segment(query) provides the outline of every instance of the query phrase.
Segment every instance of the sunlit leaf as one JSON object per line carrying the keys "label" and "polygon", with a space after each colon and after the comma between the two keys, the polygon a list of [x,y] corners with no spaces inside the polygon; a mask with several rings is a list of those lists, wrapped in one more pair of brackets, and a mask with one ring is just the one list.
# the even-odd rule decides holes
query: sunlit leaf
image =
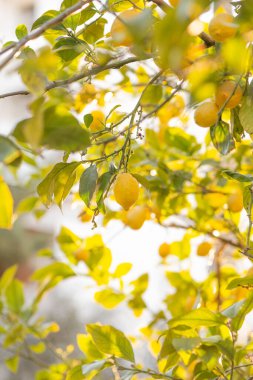
{"label": "sunlit leaf", "polygon": [[0,195],[1,193],[0,202],[0,228],[6,229],[10,229],[12,227],[13,217],[13,198],[10,190],[8,186],[4,181],[2,177],[0,177]]}
{"label": "sunlit leaf", "polygon": [[126,360],[131,362],[135,362],[134,353],[130,341],[126,338],[124,334],[120,331],[111,326],[103,326],[96,324],[90,324],[86,326],[88,332],[91,336],[98,349],[106,354],[115,356]]}

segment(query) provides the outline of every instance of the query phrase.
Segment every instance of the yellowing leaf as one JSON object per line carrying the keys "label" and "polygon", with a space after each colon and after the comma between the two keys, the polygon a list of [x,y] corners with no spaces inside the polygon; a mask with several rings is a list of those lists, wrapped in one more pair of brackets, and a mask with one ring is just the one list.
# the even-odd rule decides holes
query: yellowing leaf
{"label": "yellowing leaf", "polygon": [[125,275],[131,270],[132,266],[132,264],[130,263],[122,263],[120,264],[119,264],[115,270],[115,273],[114,271],[113,275],[115,278],[119,278]]}
{"label": "yellowing leaf", "polygon": [[95,299],[98,303],[102,305],[106,308],[111,309],[115,307],[125,299],[125,295],[119,292],[114,291],[113,289],[108,288],[101,291],[95,293]]}
{"label": "yellowing leaf", "polygon": [[12,227],[13,211],[13,199],[12,195],[8,186],[4,181],[2,177],[0,177],[0,228],[6,229],[10,229]]}
{"label": "yellowing leaf", "polygon": [[102,352],[109,355],[113,355],[116,357],[124,359],[131,362],[135,362],[134,354],[132,346],[130,342],[122,332],[109,325],[105,326],[102,326],[98,324],[88,324],[87,327],[87,332],[91,335],[94,342],[98,349]]}
{"label": "yellowing leaf", "polygon": [[225,318],[217,313],[216,314],[207,309],[203,308],[199,308],[192,311],[185,315],[181,316],[182,317],[172,319],[169,323],[170,327],[175,327],[184,325],[195,328],[195,327],[204,326],[215,326],[224,324]]}

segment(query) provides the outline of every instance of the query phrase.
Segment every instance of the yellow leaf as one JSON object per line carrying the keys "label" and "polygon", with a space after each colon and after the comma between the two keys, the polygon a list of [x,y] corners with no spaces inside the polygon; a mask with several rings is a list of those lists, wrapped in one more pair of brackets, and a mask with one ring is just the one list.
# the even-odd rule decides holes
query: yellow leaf
{"label": "yellow leaf", "polygon": [[0,177],[0,228],[7,229],[11,229],[12,227],[13,207],[13,199],[12,195],[8,186],[4,181],[2,177]]}

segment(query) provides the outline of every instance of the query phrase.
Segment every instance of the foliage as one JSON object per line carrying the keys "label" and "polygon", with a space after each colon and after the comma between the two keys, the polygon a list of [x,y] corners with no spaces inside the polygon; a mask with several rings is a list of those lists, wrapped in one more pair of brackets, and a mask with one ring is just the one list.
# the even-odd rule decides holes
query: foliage
{"label": "foliage", "polygon": [[[115,1],[63,0],[59,10],[49,10],[34,21],[31,31],[23,24],[16,27],[16,41],[5,42],[0,52],[0,70],[15,60],[18,74],[23,82],[24,90],[0,95],[0,101],[7,97],[28,95],[29,117],[19,122],[8,136],[0,135],[0,229],[11,229],[14,222],[26,212],[40,219],[53,203],[61,208],[66,200],[80,209],[80,220],[91,228],[118,220],[127,228],[140,229],[145,222],[173,232],[174,242],[160,242],[158,252],[170,289],[158,311],[151,313],[144,295],[149,286],[149,273],[143,273],[133,280],[127,277],[133,266],[127,260],[113,269],[111,252],[97,232],[85,239],[63,226],[56,240],[63,256],[59,261],[50,249],[38,252],[48,258],[48,264],[36,270],[31,277],[37,289],[33,297],[26,297],[24,284],[16,277],[17,266],[9,267],[2,275],[0,285],[0,330],[2,347],[7,353],[5,364],[10,371],[17,373],[21,359],[30,360],[38,366],[36,380],[75,380],[101,378],[109,371],[116,380],[145,379],[200,380],[225,380],[252,379],[253,373],[251,331],[242,346],[238,338],[246,317],[253,307],[253,275],[250,266],[253,256],[251,236],[253,192],[252,183],[253,85],[252,78],[253,7],[245,0],[228,3],[225,11],[216,0],[181,0],[168,3],[162,0]],[[46,322],[38,313],[42,299],[61,282],[77,277],[88,278],[94,286],[96,303],[111,310],[124,302],[137,318],[145,311],[151,320],[138,336],[127,337],[124,332],[112,326],[93,323],[87,325],[61,354],[50,343],[49,335],[58,332],[59,325]],[[196,258],[196,253],[210,264],[207,276],[200,281],[193,278],[190,261]],[[154,360],[152,369],[139,362],[138,342],[145,342]],[[13,189],[28,166],[32,174],[20,184],[29,191],[29,196],[16,200]],[[56,360],[49,364],[42,354],[52,350]],[[42,36],[45,44],[38,48],[29,42]],[[172,270],[170,262],[171,257],[181,266],[181,270]],[[57,162],[47,161],[47,153],[56,152]],[[120,186],[114,191],[115,182],[126,172]],[[185,232],[181,239],[177,238],[178,230]],[[125,211],[116,203],[122,204],[126,204]],[[80,350],[73,353],[72,344]],[[230,10],[231,15],[222,15]]]}

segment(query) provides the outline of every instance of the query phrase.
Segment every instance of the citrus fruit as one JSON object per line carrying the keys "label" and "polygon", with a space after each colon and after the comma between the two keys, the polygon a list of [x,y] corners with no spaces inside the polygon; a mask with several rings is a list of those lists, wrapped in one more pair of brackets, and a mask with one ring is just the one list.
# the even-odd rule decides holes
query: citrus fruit
{"label": "citrus fruit", "polygon": [[117,202],[119,204],[126,210],[127,210],[137,201],[139,194],[139,185],[137,180],[129,173],[121,173],[117,175],[117,176],[114,187],[114,195]]}
{"label": "citrus fruit", "polygon": [[236,34],[237,29],[237,25],[233,22],[235,21],[233,17],[229,14],[225,13],[221,13],[217,15],[210,21],[209,27],[209,31],[210,35],[214,40],[218,42],[222,42],[232,37]]}
{"label": "citrus fruit", "polygon": [[179,1],[180,0],[170,0],[170,4],[174,7],[176,7],[178,5]]}
{"label": "citrus fruit", "polygon": [[145,206],[143,206],[137,205],[126,212],[125,219],[125,224],[131,228],[135,230],[137,230],[141,228],[145,221],[147,216],[147,210]]}
{"label": "citrus fruit", "polygon": [[218,120],[218,111],[219,111],[217,106],[213,101],[209,101],[209,102],[204,103],[197,107],[194,114],[195,123],[202,127],[209,127],[215,124]]}
{"label": "citrus fruit", "polygon": [[133,44],[134,38],[127,25],[128,22],[132,20],[140,14],[140,11],[139,11],[135,9],[130,9],[132,10],[127,10],[119,14],[118,18],[115,19],[111,27],[111,31],[110,31],[112,39],[115,45],[121,46],[125,46],[129,47]]}
{"label": "citrus fruit", "polygon": [[243,94],[243,92],[240,86],[238,85],[233,81],[225,81],[217,88],[216,93],[216,103],[219,107],[223,107],[226,101],[228,100],[228,101],[225,106],[225,108],[235,108],[240,102],[242,98]]}
{"label": "citrus fruit", "polygon": [[212,246],[209,242],[204,242],[200,244],[197,249],[197,255],[203,257],[203,256],[207,256],[208,255],[210,250],[211,250]]}
{"label": "citrus fruit", "polygon": [[87,260],[89,255],[89,251],[88,250],[84,248],[82,248],[78,249],[75,253],[75,257],[77,260],[78,261],[85,261]]}
{"label": "citrus fruit", "polygon": [[158,251],[160,257],[164,258],[168,256],[170,253],[170,245],[167,243],[165,242],[161,244]]}
{"label": "citrus fruit", "polygon": [[229,195],[227,202],[228,208],[231,212],[238,212],[242,211],[243,207],[243,195],[241,191],[239,190]]}

